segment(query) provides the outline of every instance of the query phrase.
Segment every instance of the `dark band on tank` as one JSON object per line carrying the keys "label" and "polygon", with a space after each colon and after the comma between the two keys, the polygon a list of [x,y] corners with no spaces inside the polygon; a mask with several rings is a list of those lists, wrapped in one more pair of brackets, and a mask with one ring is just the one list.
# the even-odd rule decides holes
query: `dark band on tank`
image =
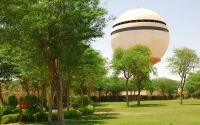
{"label": "dark band on tank", "polygon": [[136,23],[143,22],[147,22],[158,23],[166,25],[166,23],[158,20],[144,19],[138,19],[136,20],[130,20],[118,23],[113,26],[113,28],[120,25],[131,23]]}
{"label": "dark band on tank", "polygon": [[111,33],[111,35],[122,32],[126,31],[135,30],[158,30],[166,32],[169,32],[168,29],[162,28],[162,27],[148,26],[138,26],[136,27],[129,27],[116,30]]}

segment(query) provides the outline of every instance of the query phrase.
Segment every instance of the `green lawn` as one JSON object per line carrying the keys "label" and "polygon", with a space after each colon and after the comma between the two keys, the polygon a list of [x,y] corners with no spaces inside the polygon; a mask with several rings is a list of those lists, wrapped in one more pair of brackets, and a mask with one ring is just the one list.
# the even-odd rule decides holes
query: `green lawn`
{"label": "green lawn", "polygon": [[[130,106],[128,107],[127,107],[125,102],[116,102],[98,103],[94,103],[95,107],[95,113],[93,114],[78,118],[72,119],[66,119],[66,125],[199,125],[200,123],[200,100],[183,100],[183,105],[179,105],[179,100],[173,100],[169,101],[141,101],[141,105],[140,106],[136,105],[136,102],[130,102]],[[45,124],[34,124],[37,125],[47,125]]]}

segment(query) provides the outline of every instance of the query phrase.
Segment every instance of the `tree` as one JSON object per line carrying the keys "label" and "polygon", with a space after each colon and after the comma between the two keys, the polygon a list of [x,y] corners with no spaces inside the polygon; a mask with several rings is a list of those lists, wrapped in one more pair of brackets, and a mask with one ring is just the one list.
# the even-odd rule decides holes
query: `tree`
{"label": "tree", "polygon": [[150,75],[149,75],[152,70],[153,72],[152,68],[153,69],[151,65],[151,61],[150,54],[151,56],[151,51],[147,46],[141,45],[137,45],[133,47],[129,49],[128,48],[126,55],[131,55],[131,58],[125,61],[129,61],[133,63],[132,68],[131,66],[131,71],[134,77],[137,81],[138,89],[138,105],[140,105],[140,95],[142,83],[146,83],[150,81]]}
{"label": "tree", "polygon": [[104,84],[104,90],[107,92],[111,92],[111,93],[114,98],[115,95],[115,98],[116,96],[115,101],[118,101],[118,97],[120,93],[121,92],[125,90],[125,84],[124,86],[125,79],[124,78],[112,77],[108,77],[108,81]]}
{"label": "tree", "polygon": [[185,88],[188,90],[189,94],[191,94],[195,92],[195,91],[199,93],[200,93],[200,71],[198,71],[194,73],[191,73],[188,77]]}
{"label": "tree", "polygon": [[164,77],[160,77],[162,78],[157,78],[152,80],[152,82],[157,90],[160,90],[162,92],[163,100],[166,99],[164,97],[166,92],[167,94],[168,92],[169,96],[175,92],[176,90],[177,92],[177,81]]}
{"label": "tree", "polygon": [[195,50],[184,47],[180,48],[177,48],[173,50],[174,55],[172,57],[168,58],[167,59],[168,64],[167,68],[169,69],[172,74],[177,74],[179,75],[181,79],[180,84],[180,98],[181,96],[180,104],[182,104],[183,92],[184,87],[186,82],[186,80],[191,71],[198,67],[199,67],[199,58],[195,51]]}
{"label": "tree", "polygon": [[[15,64],[10,56],[8,56],[8,52],[7,49],[2,49],[1,47],[0,54],[0,99],[3,105],[4,105],[4,103],[2,93],[2,83],[7,83],[5,82],[12,81],[15,77],[16,79],[16,76],[19,72],[17,65]],[[7,47],[5,46],[4,46],[5,48]]]}
{"label": "tree", "polygon": [[179,82],[175,80],[169,79],[165,82],[167,82],[166,86],[165,93],[167,93],[169,97],[169,99],[172,98],[172,96],[171,98],[172,94],[177,93],[179,84]]}
{"label": "tree", "polygon": [[[121,48],[117,48],[114,52],[112,62],[111,61],[112,65],[112,66],[114,70],[116,75],[117,73],[117,75],[121,72],[123,73],[124,77],[126,80],[126,103],[128,107],[129,105],[128,90],[129,86],[128,88],[128,84],[129,80],[133,74],[131,72],[131,68],[133,64],[134,63],[128,60],[132,57],[128,57],[125,58],[126,51]],[[128,55],[130,56],[130,54]]]}
{"label": "tree", "polygon": [[44,0],[31,1],[27,0],[16,0],[9,5],[5,7],[7,9],[4,9],[0,16],[2,18],[7,18],[5,19],[1,19],[1,36],[3,36],[0,42],[9,42],[12,46],[16,45],[25,49],[30,46],[41,54],[45,60],[52,78],[55,82],[56,90],[58,114],[58,125],[64,125],[64,121],[62,97],[62,88],[63,88],[61,72],[60,71],[60,61],[64,53],[72,53],[74,49],[79,49],[77,45],[81,43],[89,44],[95,38],[104,36],[102,30],[105,25],[107,21],[104,16],[108,13],[103,7],[99,6],[100,0],[80,0],[76,1],[70,0],[58,0],[54,1]]}
{"label": "tree", "polygon": [[134,94],[133,96],[136,101],[135,93],[138,89],[137,82],[137,80],[133,78],[131,80],[130,78],[129,87],[129,91],[131,92],[131,96],[132,96],[132,92],[133,90]]}
{"label": "tree", "polygon": [[104,65],[105,65],[105,60],[100,54],[100,53],[91,48],[89,48],[85,50],[82,55],[79,59],[79,61],[80,65],[76,68],[75,72],[75,76],[78,84],[75,85],[80,86],[80,95],[82,99],[82,107],[83,105],[83,96],[84,94],[86,95],[87,93],[90,99],[91,90],[92,92],[92,87],[94,83],[94,81],[100,77],[104,76],[107,72]]}
{"label": "tree", "polygon": [[[132,47],[127,50],[124,50],[120,48],[116,49],[113,55],[112,66],[113,66],[115,71],[119,73],[121,71],[122,71],[126,80],[126,92],[127,106],[129,106],[128,91],[128,82],[132,75],[133,76],[137,79],[138,91],[138,97],[140,97],[141,85],[142,81],[149,80],[149,74],[151,70],[151,64],[150,66],[151,59],[150,57],[151,53],[150,49],[147,47],[143,45],[137,45],[133,47]],[[140,98],[138,98],[138,105],[140,105]]]}

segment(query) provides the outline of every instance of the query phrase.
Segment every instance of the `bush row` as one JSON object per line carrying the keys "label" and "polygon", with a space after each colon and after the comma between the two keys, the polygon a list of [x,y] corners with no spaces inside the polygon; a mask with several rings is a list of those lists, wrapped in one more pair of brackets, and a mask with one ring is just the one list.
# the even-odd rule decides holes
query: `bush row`
{"label": "bush row", "polygon": [[[65,111],[64,112],[64,118],[66,119],[79,117],[84,115],[93,113],[94,111],[94,107],[93,105],[89,105],[82,108],[78,108],[73,110]],[[40,113],[38,112],[34,114],[32,114],[27,110],[23,110],[22,117],[23,121],[26,122],[43,122],[48,120],[48,112],[44,112],[44,113],[40,115]],[[8,115],[4,115],[2,118],[2,122],[0,123],[6,124],[10,123],[14,123],[18,121],[19,119],[19,114],[10,114]],[[53,122],[54,120],[58,120],[58,116],[57,112],[52,112],[52,118]]]}
{"label": "bush row", "polygon": [[[101,97],[97,96],[92,96],[91,99],[92,100],[95,102],[117,102],[115,101],[119,102],[126,101],[126,96],[118,96],[116,99],[116,96],[99,96]],[[140,96],[141,100],[163,100],[163,97],[160,95],[142,95]],[[165,100],[169,100],[176,99],[180,98],[180,95],[178,94],[174,94],[172,95],[165,95],[164,98]],[[135,95],[130,96],[132,95],[129,95],[129,101],[136,100],[137,100],[138,95],[137,97],[137,95],[134,96]]]}

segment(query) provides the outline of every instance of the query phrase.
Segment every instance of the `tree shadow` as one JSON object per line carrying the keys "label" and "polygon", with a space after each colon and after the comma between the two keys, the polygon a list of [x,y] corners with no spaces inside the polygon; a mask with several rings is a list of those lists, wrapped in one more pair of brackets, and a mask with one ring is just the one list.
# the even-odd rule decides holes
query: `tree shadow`
{"label": "tree shadow", "polygon": [[136,104],[128,106],[131,107],[136,107],[134,108],[143,107],[157,107],[166,106],[168,105],[160,104],[141,104],[139,105]]}
{"label": "tree shadow", "polygon": [[92,104],[95,106],[107,106],[108,104],[103,103],[99,102],[96,102]]}
{"label": "tree shadow", "polygon": [[106,120],[113,119],[117,119],[117,115],[120,115],[117,113],[111,113],[103,112],[105,113],[93,114],[87,115],[85,116],[72,119],[66,119],[65,122],[67,125],[87,125],[102,124],[106,124]]}
{"label": "tree shadow", "polygon": [[185,105],[200,105],[200,104],[182,104]]}

